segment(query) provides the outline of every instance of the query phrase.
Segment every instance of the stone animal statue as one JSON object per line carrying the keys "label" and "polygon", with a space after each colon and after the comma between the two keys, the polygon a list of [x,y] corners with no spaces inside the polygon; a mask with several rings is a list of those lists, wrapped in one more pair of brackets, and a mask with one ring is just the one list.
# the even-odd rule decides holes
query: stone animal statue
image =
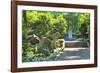
{"label": "stone animal statue", "polygon": [[37,53],[38,52],[43,53],[45,55],[51,55],[49,54],[54,52],[54,48],[55,50],[58,46],[57,47],[57,42],[56,42],[60,37],[60,33],[59,32],[55,32],[57,33],[53,33],[52,35],[46,37],[42,37],[41,40],[38,36],[37,37],[34,33],[32,37],[33,39],[33,41],[36,46]]}

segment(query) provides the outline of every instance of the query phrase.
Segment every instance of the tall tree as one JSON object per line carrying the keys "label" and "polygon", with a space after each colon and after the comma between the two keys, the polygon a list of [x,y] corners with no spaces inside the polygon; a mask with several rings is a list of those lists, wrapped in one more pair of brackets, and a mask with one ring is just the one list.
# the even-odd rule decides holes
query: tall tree
{"label": "tall tree", "polygon": [[25,26],[25,30],[24,28],[25,32],[24,35],[23,33],[25,41],[24,42],[25,46],[23,47],[28,47],[28,31],[27,33],[28,28],[27,17],[27,11],[25,10],[23,10],[23,23]]}

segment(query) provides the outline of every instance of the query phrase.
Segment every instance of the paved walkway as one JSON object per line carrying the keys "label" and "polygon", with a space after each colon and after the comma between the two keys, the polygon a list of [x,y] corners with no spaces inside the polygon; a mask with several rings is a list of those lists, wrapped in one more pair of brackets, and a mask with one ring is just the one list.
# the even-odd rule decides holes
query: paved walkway
{"label": "paved walkway", "polygon": [[62,52],[59,59],[62,60],[74,60],[85,59],[89,59],[90,57],[90,49],[88,48],[66,48],[65,47],[64,52]]}

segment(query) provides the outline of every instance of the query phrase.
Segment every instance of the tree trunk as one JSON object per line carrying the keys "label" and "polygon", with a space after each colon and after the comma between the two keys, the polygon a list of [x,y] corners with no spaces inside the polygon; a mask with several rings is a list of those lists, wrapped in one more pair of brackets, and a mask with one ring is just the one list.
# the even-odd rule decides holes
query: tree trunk
{"label": "tree trunk", "polygon": [[25,10],[23,12],[23,16],[25,27],[25,43],[26,49],[28,46],[28,31],[27,33],[28,27],[27,18],[27,14]]}

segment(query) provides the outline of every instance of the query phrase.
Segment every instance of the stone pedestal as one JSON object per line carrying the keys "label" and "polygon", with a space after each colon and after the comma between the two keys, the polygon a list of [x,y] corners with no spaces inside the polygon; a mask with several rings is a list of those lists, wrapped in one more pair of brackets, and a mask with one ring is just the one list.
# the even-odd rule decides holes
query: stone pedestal
{"label": "stone pedestal", "polygon": [[72,36],[72,31],[70,30],[68,30],[68,38],[70,39],[74,38]]}

